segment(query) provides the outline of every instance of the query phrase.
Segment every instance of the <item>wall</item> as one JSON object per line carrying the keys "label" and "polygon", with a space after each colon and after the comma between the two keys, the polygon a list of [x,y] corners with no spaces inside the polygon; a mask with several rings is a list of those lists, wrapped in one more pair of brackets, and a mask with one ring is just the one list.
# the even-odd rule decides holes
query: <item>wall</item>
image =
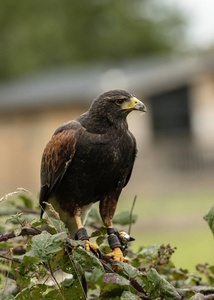
{"label": "wall", "polygon": [[23,187],[35,193],[39,193],[40,179],[40,163],[43,150],[46,144],[57,127],[67,121],[75,118],[80,114],[86,111],[88,107],[64,107],[47,109],[37,111],[26,111],[9,113],[0,116],[0,134],[1,138],[0,157],[0,184],[0,195],[13,191],[18,187]]}

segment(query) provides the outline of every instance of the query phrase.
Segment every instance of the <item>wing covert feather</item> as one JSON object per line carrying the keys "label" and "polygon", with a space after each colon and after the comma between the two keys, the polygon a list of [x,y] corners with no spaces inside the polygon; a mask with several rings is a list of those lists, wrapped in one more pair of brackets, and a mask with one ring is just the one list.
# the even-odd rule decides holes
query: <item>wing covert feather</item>
{"label": "wing covert feather", "polygon": [[69,165],[70,165],[75,154],[76,139],[75,135],[77,130],[69,129],[68,130],[64,130],[52,136],[52,137],[46,146],[43,153],[41,167],[41,185],[40,200],[40,204],[44,207],[43,201],[47,201],[51,193],[56,185],[60,182],[64,175]]}

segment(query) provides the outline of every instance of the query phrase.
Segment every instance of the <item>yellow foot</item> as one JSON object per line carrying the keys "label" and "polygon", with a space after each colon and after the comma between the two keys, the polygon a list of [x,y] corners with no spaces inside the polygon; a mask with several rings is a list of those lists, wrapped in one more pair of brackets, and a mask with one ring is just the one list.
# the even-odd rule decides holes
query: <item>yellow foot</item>
{"label": "yellow foot", "polygon": [[124,257],[122,252],[120,248],[118,247],[117,247],[113,249],[112,253],[110,253],[107,255],[113,258],[113,259],[119,261],[124,262],[128,262],[129,260],[129,259]]}
{"label": "yellow foot", "polygon": [[99,248],[96,244],[94,244],[87,240],[86,243],[86,251],[90,252],[90,248],[94,250],[96,254]]}

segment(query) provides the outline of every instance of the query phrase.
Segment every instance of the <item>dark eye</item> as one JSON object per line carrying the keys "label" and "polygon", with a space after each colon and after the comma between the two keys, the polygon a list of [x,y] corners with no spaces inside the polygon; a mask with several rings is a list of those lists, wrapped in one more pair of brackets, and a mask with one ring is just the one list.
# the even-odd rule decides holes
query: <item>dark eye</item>
{"label": "dark eye", "polygon": [[126,100],[122,99],[119,99],[115,102],[119,105],[120,105]]}

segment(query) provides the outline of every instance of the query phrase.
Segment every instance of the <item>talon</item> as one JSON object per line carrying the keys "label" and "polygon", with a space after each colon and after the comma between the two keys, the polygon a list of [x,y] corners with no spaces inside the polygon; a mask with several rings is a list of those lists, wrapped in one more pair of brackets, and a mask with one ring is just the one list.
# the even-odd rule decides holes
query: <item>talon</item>
{"label": "talon", "polygon": [[91,249],[96,253],[98,253],[99,249],[99,247],[95,244],[94,244],[87,240],[86,243],[86,251],[90,252],[91,250]]}
{"label": "talon", "polygon": [[115,260],[123,262],[128,262],[129,260],[129,259],[124,257],[122,252],[120,248],[119,247],[115,247],[112,251],[112,253],[108,254],[107,255],[111,257]]}

